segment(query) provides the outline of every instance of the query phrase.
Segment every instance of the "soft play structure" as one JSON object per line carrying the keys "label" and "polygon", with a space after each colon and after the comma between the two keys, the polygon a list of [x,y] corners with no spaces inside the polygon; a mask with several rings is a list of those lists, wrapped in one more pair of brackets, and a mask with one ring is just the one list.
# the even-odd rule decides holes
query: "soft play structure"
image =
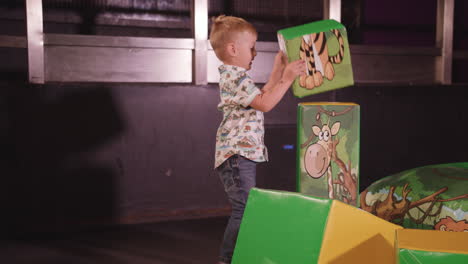
{"label": "soft play structure", "polygon": [[301,97],[324,92],[353,85],[354,83],[348,40],[346,29],[343,25],[334,20],[323,20],[280,30],[277,33],[279,45],[282,51],[287,55],[290,62],[295,60],[302,59],[306,61],[306,75],[297,78],[292,87],[295,96]]}
{"label": "soft play structure", "polygon": [[331,264],[400,263],[408,264],[425,263],[449,263],[457,264],[468,263],[468,234],[459,232],[445,232],[429,230],[409,230],[384,220],[360,209],[332,199],[320,198],[293,192],[278,191],[253,188],[250,192],[233,257],[232,264],[304,264],[327,263]]}
{"label": "soft play structure", "polygon": [[361,193],[361,208],[391,222],[401,225],[406,228],[421,229],[432,229],[448,231],[468,232],[468,163],[456,163],[432,165],[407,170],[381,179],[373,183]]}
{"label": "soft play structure", "polygon": [[[468,263],[468,163],[457,163],[433,165],[412,169],[380,179],[359,195],[360,106],[354,103],[318,102],[316,103],[299,103],[297,114],[297,193],[254,188],[250,192],[240,229],[232,263],[237,264],[310,264],[314,263],[345,264],[362,263],[397,264],[446,263],[457,264]],[[294,96],[301,97],[350,86],[354,84],[348,40],[345,27],[335,20],[323,20],[277,31],[279,46],[290,62],[301,59],[306,61],[306,75],[297,78],[292,86]]]}
{"label": "soft play structure", "polygon": [[359,200],[359,176],[360,106],[354,103],[316,102],[318,103],[299,103],[297,111],[297,166],[296,170],[297,184],[297,191],[301,193],[326,198],[336,199],[351,205],[358,206]]}

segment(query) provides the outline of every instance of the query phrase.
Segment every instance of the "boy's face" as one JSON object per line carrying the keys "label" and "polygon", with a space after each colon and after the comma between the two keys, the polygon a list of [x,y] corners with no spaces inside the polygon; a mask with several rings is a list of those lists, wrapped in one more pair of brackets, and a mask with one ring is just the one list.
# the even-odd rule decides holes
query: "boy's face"
{"label": "boy's face", "polygon": [[242,31],[244,32],[239,33],[235,43],[238,53],[235,59],[237,65],[244,68],[248,70],[251,68],[252,62],[257,53],[256,54],[255,46],[257,38],[257,35],[251,32],[247,31]]}

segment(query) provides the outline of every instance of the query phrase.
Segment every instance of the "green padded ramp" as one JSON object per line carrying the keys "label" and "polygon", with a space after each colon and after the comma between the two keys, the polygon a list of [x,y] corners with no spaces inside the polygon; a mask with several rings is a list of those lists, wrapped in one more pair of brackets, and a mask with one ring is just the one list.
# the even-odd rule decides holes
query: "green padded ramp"
{"label": "green padded ramp", "polygon": [[312,197],[296,193],[265,190],[253,188],[250,192],[232,262],[236,264],[267,264],[288,263],[292,264],[309,263],[317,263],[332,200]]}
{"label": "green padded ramp", "polygon": [[259,189],[255,188],[251,190],[241,225],[232,263],[237,264],[331,264],[365,263],[395,264],[396,260],[395,239],[395,231],[402,228],[352,206],[348,205],[337,200],[318,198],[298,193]]}
{"label": "green padded ramp", "polygon": [[468,263],[468,233],[464,232],[450,232],[430,230],[408,229],[396,230],[395,248],[397,248],[398,256],[397,260],[402,264],[418,264],[422,263],[427,264],[445,263],[456,264],[464,264]]}
{"label": "green padded ramp", "polygon": [[428,264],[439,264],[443,263],[452,264],[464,264],[468,263],[468,255],[464,254],[460,254],[443,252],[434,252],[422,251],[406,249],[400,249],[399,254],[399,264],[422,264],[420,263]]}

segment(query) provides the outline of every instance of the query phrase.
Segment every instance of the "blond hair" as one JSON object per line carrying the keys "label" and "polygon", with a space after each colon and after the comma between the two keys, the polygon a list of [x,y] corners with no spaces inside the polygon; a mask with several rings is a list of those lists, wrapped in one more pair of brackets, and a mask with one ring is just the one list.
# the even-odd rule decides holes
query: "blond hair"
{"label": "blond hair", "polygon": [[225,59],[225,54],[224,49],[227,43],[234,41],[234,35],[246,31],[257,35],[257,32],[253,25],[242,18],[231,16],[220,15],[220,16],[212,18],[212,23],[210,35],[210,42],[212,46],[217,57],[221,60]]}

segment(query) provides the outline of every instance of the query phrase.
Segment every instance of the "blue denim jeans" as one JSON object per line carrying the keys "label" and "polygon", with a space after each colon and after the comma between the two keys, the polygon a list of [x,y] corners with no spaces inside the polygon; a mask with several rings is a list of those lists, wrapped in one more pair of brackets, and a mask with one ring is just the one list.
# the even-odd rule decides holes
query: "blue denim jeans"
{"label": "blue denim jeans", "polygon": [[216,169],[232,207],[232,211],[226,227],[222,244],[220,250],[220,261],[227,263],[231,263],[231,261],[235,246],[240,226],[248,196],[250,189],[256,185],[256,163],[239,155],[233,155]]}

